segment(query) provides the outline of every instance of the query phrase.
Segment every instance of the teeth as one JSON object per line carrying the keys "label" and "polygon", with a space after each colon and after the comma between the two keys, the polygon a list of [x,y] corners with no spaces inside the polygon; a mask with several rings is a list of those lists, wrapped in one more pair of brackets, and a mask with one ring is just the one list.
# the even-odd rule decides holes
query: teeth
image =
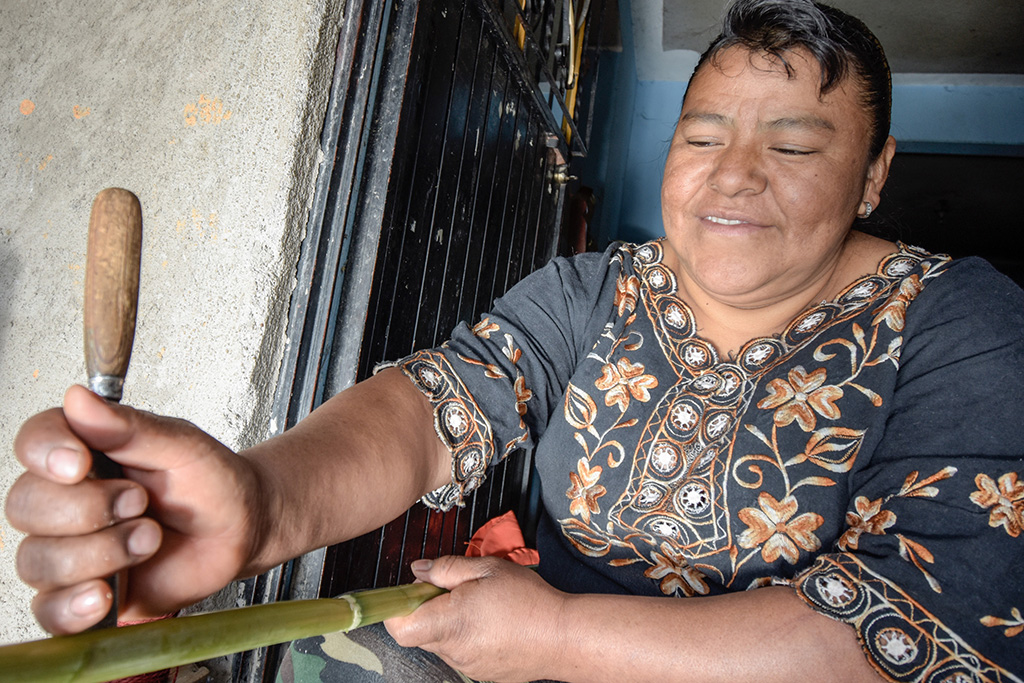
{"label": "teeth", "polygon": [[744,221],[736,220],[730,220],[714,216],[707,216],[706,219],[714,223],[731,226],[734,225],[739,225],[745,222]]}

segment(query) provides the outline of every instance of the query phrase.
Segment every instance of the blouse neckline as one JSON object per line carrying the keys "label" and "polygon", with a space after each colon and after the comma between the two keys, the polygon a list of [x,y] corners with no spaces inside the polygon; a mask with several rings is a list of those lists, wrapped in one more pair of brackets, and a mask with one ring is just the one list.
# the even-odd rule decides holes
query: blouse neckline
{"label": "blouse neckline", "polygon": [[[860,308],[894,283],[908,276],[922,259],[932,255],[926,251],[897,240],[897,250],[883,256],[877,264],[874,272],[858,277],[829,300],[823,300],[804,309],[790,320],[781,333],[751,338],[742,345],[734,356],[721,353],[715,344],[703,338],[698,332],[693,308],[678,294],[678,284],[674,271],[664,263],[664,237],[634,247],[634,254],[642,265],[637,269],[642,285],[642,295],[653,310],[684,320],[686,324],[670,325],[706,350],[713,359],[712,366],[721,364],[740,365],[753,374],[762,372],[772,366],[783,350],[780,346],[788,347],[809,336],[835,318],[836,309],[846,309],[852,305]],[[672,301],[667,306],[665,300]]]}

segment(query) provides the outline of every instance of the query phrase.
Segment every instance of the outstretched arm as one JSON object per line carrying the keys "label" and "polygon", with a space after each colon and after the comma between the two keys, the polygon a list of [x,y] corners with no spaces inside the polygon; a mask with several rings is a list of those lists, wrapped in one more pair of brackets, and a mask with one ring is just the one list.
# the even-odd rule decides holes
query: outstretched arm
{"label": "outstretched arm", "polygon": [[434,432],[432,406],[399,369],[388,369],[330,399],[291,430],[240,454],[255,466],[267,492],[263,509],[268,517],[259,547],[242,573],[246,575],[258,573],[309,550],[358,536],[396,518],[425,494],[451,480],[451,455]]}
{"label": "outstretched arm", "polygon": [[[38,593],[32,607],[42,627],[54,633],[77,632],[97,622],[109,609],[110,599],[102,577],[130,567],[122,617],[135,618],[164,614],[212,594],[237,577],[253,575],[305,551],[364,533],[397,516],[420,496],[450,478],[448,454],[434,434],[430,406],[398,370],[389,370],[332,398],[293,430],[238,455],[189,423],[106,403],[80,386],[68,390],[63,408],[44,412],[26,421],[15,441],[15,453],[27,470],[11,489],[5,509],[13,527],[28,533],[18,552],[18,572]],[[91,447],[102,451],[124,466],[125,479],[100,481],[88,477]]]}

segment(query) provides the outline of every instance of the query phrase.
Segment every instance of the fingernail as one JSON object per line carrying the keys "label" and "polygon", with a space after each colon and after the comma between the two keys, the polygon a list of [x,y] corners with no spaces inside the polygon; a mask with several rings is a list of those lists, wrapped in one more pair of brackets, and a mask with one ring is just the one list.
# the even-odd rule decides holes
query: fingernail
{"label": "fingernail", "polygon": [[157,529],[151,524],[143,524],[132,531],[127,540],[127,547],[130,553],[134,556],[140,557],[150,555],[157,549],[160,539],[160,535]]}
{"label": "fingernail", "polygon": [[410,566],[414,573],[427,572],[433,567],[433,560],[427,559],[419,559],[412,562]]}
{"label": "fingernail", "polygon": [[126,490],[119,495],[114,504],[114,511],[116,518],[120,521],[137,517],[145,511],[147,503],[146,496],[142,490],[134,487]]}
{"label": "fingernail", "polygon": [[70,610],[75,616],[83,618],[93,616],[99,610],[104,597],[110,598],[111,594],[107,592],[106,596],[98,589],[94,587],[90,587],[79,592],[72,596],[69,605]]}
{"label": "fingernail", "polygon": [[73,480],[78,476],[79,468],[81,461],[81,454],[77,451],[73,449],[65,447],[56,447],[47,454],[46,461],[47,470],[57,477],[66,480]]}

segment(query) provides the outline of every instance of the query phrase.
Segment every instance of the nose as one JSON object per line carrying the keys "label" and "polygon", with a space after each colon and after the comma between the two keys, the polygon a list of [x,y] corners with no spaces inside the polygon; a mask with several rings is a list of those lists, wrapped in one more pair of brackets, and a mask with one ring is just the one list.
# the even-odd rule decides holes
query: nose
{"label": "nose", "polygon": [[708,183],[711,188],[729,197],[745,194],[758,194],[766,189],[767,179],[763,169],[761,156],[754,145],[737,142],[733,142],[721,148],[711,169]]}

